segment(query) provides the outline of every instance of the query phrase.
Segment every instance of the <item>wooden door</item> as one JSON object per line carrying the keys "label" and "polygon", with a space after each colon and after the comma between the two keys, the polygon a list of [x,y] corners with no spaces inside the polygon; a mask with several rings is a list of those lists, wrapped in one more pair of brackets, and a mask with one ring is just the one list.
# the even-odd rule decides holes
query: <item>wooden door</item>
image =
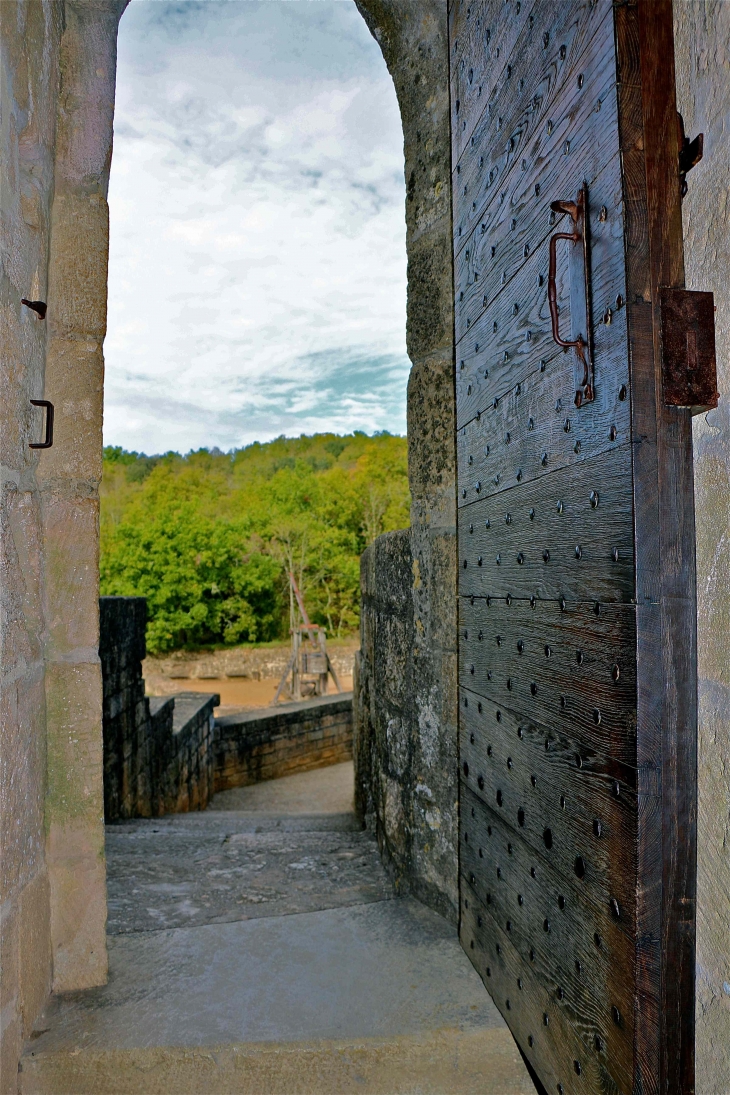
{"label": "wooden door", "polygon": [[459,535],[460,857],[462,944],[547,1093],[691,1093],[694,1088],[694,923],[696,775],[696,673],[691,411],[665,405],[660,350],[659,287],[684,284],[671,0],[452,0],[449,14],[452,141]]}

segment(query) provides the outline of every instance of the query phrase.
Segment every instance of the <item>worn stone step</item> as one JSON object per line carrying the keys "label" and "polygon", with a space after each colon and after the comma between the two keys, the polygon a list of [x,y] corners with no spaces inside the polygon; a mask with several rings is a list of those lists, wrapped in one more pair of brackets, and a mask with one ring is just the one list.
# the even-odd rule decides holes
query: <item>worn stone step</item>
{"label": "worn stone step", "polygon": [[206,926],[121,935],[110,938],[110,980],[105,987],[54,999],[39,1023],[21,1061],[21,1095],[166,1095],[249,1093],[253,1095],[341,1095],[348,1092],[534,1095],[534,1089],[510,1034],[459,945],[454,927],[414,900],[400,898],[351,907]]}

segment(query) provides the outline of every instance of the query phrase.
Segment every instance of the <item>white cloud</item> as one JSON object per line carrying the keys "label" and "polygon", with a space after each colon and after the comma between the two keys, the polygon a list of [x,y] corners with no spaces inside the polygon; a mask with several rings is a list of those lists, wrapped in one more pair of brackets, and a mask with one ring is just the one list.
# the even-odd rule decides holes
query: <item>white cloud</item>
{"label": "white cloud", "polygon": [[394,90],[378,48],[351,0],[276,3],[265,0],[134,0],[121,20],[115,140],[110,189],[111,234],[105,425],[105,441],[150,452],[218,445],[225,448],[275,436],[324,429],[405,432],[405,308],[406,274],[402,134]]}

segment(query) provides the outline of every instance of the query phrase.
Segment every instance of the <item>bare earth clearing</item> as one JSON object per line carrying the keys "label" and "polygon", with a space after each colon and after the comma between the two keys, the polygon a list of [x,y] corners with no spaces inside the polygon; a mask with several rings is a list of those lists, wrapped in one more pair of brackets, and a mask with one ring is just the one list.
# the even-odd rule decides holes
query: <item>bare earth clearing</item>
{"label": "bare earth clearing", "polygon": [[[229,710],[254,709],[269,706],[273,701],[277,686],[289,660],[291,649],[289,642],[274,645],[233,647],[221,650],[200,652],[179,651],[163,657],[147,657],[143,664],[147,695],[164,696],[183,691],[220,694],[222,704],[214,710],[216,714],[226,714]],[[328,651],[343,691],[352,691],[353,658],[360,645],[357,638],[328,641]],[[329,690],[333,694],[336,690],[330,677]],[[282,700],[290,698],[284,693]]]}

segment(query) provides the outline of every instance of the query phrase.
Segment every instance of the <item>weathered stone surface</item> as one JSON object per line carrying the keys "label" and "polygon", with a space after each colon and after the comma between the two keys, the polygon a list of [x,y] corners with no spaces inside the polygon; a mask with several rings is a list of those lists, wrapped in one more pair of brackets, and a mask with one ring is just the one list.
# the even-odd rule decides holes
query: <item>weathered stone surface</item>
{"label": "weathered stone surface", "polygon": [[213,775],[216,792],[265,780],[277,779],[296,771],[305,771],[349,760],[352,756],[352,693],[343,693],[320,697],[267,709],[223,716],[216,720],[213,743],[214,763]]}
{"label": "weathered stone surface", "polygon": [[325,1095],[357,1090],[392,1095],[414,1091],[511,1095],[533,1095],[533,1089],[510,1034],[460,948],[454,927],[415,901],[395,899],[370,834],[361,831],[350,808],[353,771],[350,763],[223,793],[213,803],[237,801],[239,809],[120,823],[109,828],[110,906],[117,933],[110,938],[111,978],[104,988],[54,999],[37,1025],[22,1062],[21,1092],[51,1095],[79,1093],[262,1092]]}
{"label": "weathered stone surface", "polygon": [[408,388],[409,479],[412,498],[410,531],[381,538],[364,555],[362,569],[363,608],[355,722],[358,809],[375,824],[383,852],[400,887],[408,888],[453,920],[457,919],[457,705],[454,681],[444,671],[455,672],[457,614],[456,579],[454,389],[449,98],[446,4],[438,0],[405,5],[395,0],[357,0],[359,8],[381,48],[396,88],[404,133],[408,267],[407,346],[412,365]]}
{"label": "weathered stone surface", "polygon": [[719,1095],[730,1090],[730,862],[730,843],[730,288],[727,275],[730,261],[730,4],[715,0],[674,4],[678,103],[689,137],[704,131],[704,158],[687,177],[688,192],[683,205],[686,287],[715,292],[719,408],[694,419],[698,622],[699,715],[698,810],[697,1014],[696,1019],[697,1091],[707,1095]]}
{"label": "weathered stone surface", "polygon": [[456,703],[455,687],[456,671],[454,655],[449,660],[437,644],[427,647],[435,598],[425,598],[423,619],[414,616],[414,605],[421,608],[420,568],[412,553],[412,539],[408,529],[380,537],[364,554],[361,567],[362,620],[354,746],[356,778],[356,803],[359,814],[375,832],[385,861],[399,892],[412,892],[454,921],[456,917],[457,892],[455,835],[458,807],[454,774],[456,767],[456,735],[443,721],[443,704]]}
{"label": "weathered stone surface", "polygon": [[59,11],[63,19],[57,78],[52,106],[56,142],[48,259],[46,393],[57,406],[55,442],[39,457],[38,476],[42,490],[46,584],[45,607],[48,630],[46,686],[49,763],[46,823],[55,988],[61,990],[101,983],[106,979],[105,925],[106,905],[103,839],[101,716],[101,676],[98,658],[98,491],[102,418],[101,382],[103,366],[100,343],[105,331],[108,240],[107,192],[112,139],[117,23],[125,4],[120,0],[68,0]]}
{"label": "weathered stone surface", "polygon": [[50,986],[49,901],[44,845],[43,812],[46,781],[45,709],[43,675],[43,552],[37,453],[27,445],[39,436],[42,415],[29,401],[43,396],[46,328],[37,315],[20,303],[22,297],[46,300],[50,216],[54,182],[55,122],[63,12],[59,4],[0,3],[1,112],[0,141],[0,587],[0,1005],[0,1091],[15,1092],[18,1083],[17,1066],[21,1045]]}
{"label": "weathered stone surface", "polygon": [[377,846],[372,835],[360,830],[341,831],[340,815],[334,815],[330,832],[325,815],[318,818],[316,827],[278,825],[262,833],[261,816],[253,823],[231,811],[222,814],[182,815],[167,817],[165,825],[123,821],[107,829],[109,932],[115,934],[292,914],[386,900],[392,896],[392,889],[380,863]]}
{"label": "weathered stone surface", "polygon": [[508,1030],[460,948],[454,928],[430,910],[407,898],[311,912],[190,928],[127,934],[110,938],[111,977],[108,986],[56,1000],[38,1025],[39,1036],[29,1043],[22,1061],[22,1095],[108,1095],[203,1092],[333,1095],[358,1091],[391,1095],[410,1092],[486,1095],[534,1095],[534,1090]]}

